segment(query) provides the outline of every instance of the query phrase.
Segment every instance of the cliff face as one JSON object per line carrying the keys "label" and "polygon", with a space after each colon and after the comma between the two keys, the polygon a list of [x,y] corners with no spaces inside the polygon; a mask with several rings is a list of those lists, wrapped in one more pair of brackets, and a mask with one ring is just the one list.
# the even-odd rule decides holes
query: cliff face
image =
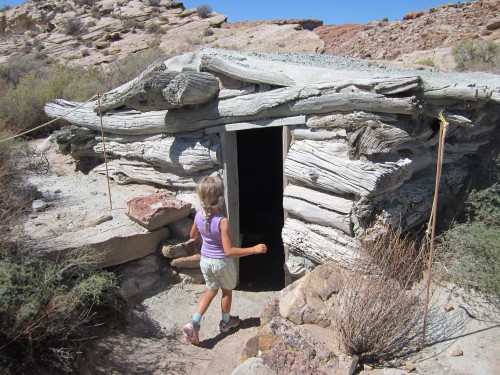
{"label": "cliff face", "polygon": [[128,55],[151,48],[158,48],[168,56],[196,50],[201,46],[256,52],[278,51],[317,54],[321,53],[388,61],[409,65],[425,59],[433,60],[436,67],[442,70],[453,70],[454,64],[451,54],[451,47],[463,38],[500,40],[500,0],[475,1],[470,3],[450,4],[405,15],[398,21],[373,21],[363,25],[348,24],[323,26],[321,20],[283,20],[228,23],[226,16],[214,12],[206,18],[200,18],[195,9],[186,9],[181,2],[166,2],[131,0],[78,0],[74,1],[52,0],[31,1],[14,8],[3,11],[0,32],[0,62],[26,55],[34,55],[38,60],[66,62],[88,66],[97,65],[107,65]]}

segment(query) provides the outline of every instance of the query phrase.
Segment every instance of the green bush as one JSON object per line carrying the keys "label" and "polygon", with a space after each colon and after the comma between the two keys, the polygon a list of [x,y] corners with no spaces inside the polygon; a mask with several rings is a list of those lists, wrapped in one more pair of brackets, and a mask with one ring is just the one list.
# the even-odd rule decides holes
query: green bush
{"label": "green bush", "polygon": [[439,242],[437,247],[439,259],[445,266],[452,281],[464,288],[478,290],[496,298],[500,296],[500,184],[497,183],[483,190],[471,192],[465,204],[465,222],[455,224],[439,238]]}
{"label": "green bush", "polygon": [[33,71],[19,78],[16,86],[11,85],[0,100],[0,105],[3,109],[0,115],[0,120],[6,128],[16,133],[33,128],[42,124],[49,120],[43,109],[46,103],[58,98],[62,98],[75,101],[86,101],[99,92],[110,89],[105,76],[99,69],[85,69],[81,67],[75,67],[56,65],[44,71]]}
{"label": "green bush", "polygon": [[90,249],[77,251],[71,256],[55,262],[41,260],[15,249],[9,249],[2,245],[0,252],[0,332],[0,359],[4,367],[12,369],[19,373],[34,373],[44,369],[50,373],[74,372],[77,367],[77,361],[83,344],[94,335],[93,328],[103,323],[119,318],[126,310],[126,304],[114,274],[109,272],[98,270],[95,266],[99,259],[96,252]]}
{"label": "green bush", "polygon": [[491,40],[478,40],[464,39],[453,47],[452,51],[458,70],[465,71],[483,71],[495,73],[500,72],[500,43],[497,43]]}
{"label": "green bush", "polygon": [[435,63],[433,59],[427,58],[429,59],[425,59],[414,62],[417,64],[423,65],[431,67],[436,67]]}

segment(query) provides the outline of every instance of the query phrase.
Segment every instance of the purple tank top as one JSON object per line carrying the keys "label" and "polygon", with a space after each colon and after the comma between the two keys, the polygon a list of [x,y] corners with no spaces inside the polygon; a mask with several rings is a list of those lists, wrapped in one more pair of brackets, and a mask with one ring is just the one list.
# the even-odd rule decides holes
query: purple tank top
{"label": "purple tank top", "polygon": [[198,211],[195,217],[195,221],[203,240],[201,250],[201,255],[205,257],[212,258],[229,258],[224,252],[223,248],[221,235],[219,227],[220,221],[225,217],[219,213],[212,216],[209,220],[210,233],[205,233],[205,222],[202,211]]}

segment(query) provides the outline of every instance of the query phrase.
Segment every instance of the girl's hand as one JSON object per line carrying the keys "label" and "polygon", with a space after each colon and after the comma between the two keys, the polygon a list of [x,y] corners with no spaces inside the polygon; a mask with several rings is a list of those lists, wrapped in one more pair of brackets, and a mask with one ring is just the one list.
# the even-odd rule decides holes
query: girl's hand
{"label": "girl's hand", "polygon": [[267,252],[267,248],[265,244],[258,244],[253,247],[254,253],[255,254],[262,254]]}

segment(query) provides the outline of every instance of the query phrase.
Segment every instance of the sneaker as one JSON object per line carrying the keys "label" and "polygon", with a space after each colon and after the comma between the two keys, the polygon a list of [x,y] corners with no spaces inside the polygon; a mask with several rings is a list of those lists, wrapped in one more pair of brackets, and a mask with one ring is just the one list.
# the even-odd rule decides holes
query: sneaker
{"label": "sneaker", "polygon": [[187,335],[187,341],[195,345],[199,345],[199,336],[198,334],[200,329],[200,325],[198,325],[192,322],[188,322],[183,328],[183,332]]}
{"label": "sneaker", "polygon": [[236,327],[240,324],[240,320],[238,316],[230,316],[230,318],[228,322],[227,323],[222,320],[220,321],[219,326],[219,331],[222,333],[228,332],[231,328],[235,328]]}

